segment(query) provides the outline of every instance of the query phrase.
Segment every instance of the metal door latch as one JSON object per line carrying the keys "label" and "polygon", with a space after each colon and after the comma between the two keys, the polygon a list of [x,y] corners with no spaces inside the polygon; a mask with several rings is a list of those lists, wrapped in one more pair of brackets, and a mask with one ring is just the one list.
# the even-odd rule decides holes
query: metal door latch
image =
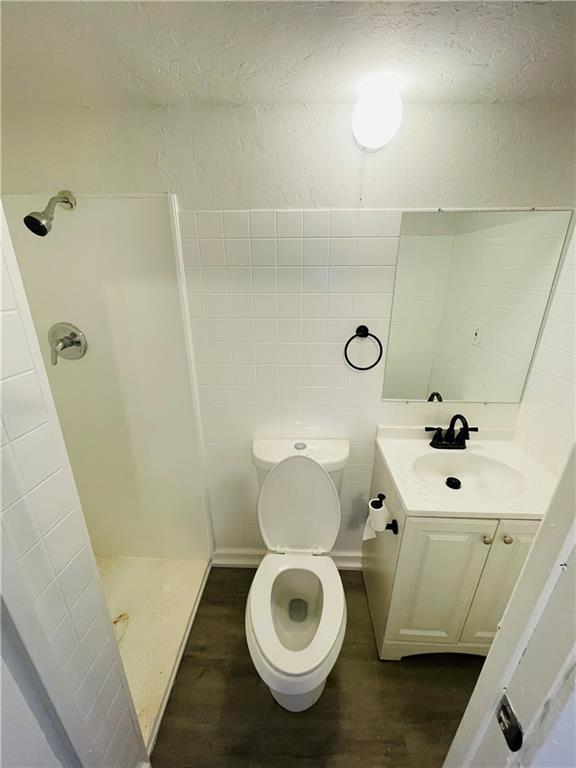
{"label": "metal door latch", "polygon": [[516,716],[506,695],[504,695],[500,701],[498,709],[496,714],[499,726],[506,740],[509,749],[513,752],[517,752],[522,747],[523,739],[523,734],[522,727]]}

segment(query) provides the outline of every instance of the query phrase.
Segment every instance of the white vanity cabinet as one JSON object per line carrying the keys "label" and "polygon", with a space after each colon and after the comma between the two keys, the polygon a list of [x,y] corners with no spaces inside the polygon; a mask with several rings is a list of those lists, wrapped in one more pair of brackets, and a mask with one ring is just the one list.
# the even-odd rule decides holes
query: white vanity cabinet
{"label": "white vanity cabinet", "polygon": [[496,521],[458,519],[420,518],[407,518],[394,583],[393,592],[385,639],[400,642],[454,643],[459,642],[468,611],[474,598],[497,526]]}
{"label": "white vanity cabinet", "polygon": [[504,519],[499,522],[494,538],[460,637],[462,643],[491,643],[524,563],[539,525],[538,521],[508,520]]}
{"label": "white vanity cabinet", "polygon": [[386,491],[386,505],[400,526],[398,536],[389,530],[380,532],[363,543],[363,571],[371,616],[380,659],[399,659],[404,656],[432,652],[456,652],[486,655],[539,525],[539,520],[483,516],[416,514],[406,511],[384,461],[377,451],[371,494]]}

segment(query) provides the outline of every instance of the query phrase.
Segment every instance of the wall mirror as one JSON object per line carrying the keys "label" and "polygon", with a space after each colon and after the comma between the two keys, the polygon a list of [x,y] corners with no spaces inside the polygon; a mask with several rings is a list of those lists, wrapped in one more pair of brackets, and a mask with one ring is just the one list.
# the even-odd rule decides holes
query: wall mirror
{"label": "wall mirror", "polygon": [[569,211],[494,212],[459,212],[404,213],[403,217],[386,360],[383,399],[426,400],[437,391],[444,400],[479,402],[518,402],[521,397],[553,286],[571,216]]}

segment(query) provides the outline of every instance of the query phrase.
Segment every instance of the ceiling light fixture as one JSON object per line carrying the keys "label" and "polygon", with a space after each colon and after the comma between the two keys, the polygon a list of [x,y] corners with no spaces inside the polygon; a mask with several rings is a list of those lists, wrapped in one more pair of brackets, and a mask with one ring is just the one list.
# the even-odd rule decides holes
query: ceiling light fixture
{"label": "ceiling light fixture", "polygon": [[386,73],[376,73],[365,79],[361,86],[359,98],[355,105],[352,117],[352,130],[356,142],[361,149],[368,152],[378,151],[394,137],[400,128],[403,114],[403,106],[399,91],[403,83],[397,76]]}

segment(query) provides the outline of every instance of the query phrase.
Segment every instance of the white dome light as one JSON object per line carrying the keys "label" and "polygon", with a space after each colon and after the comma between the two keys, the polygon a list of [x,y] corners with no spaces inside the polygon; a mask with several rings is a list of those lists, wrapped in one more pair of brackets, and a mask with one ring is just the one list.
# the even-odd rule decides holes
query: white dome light
{"label": "white dome light", "polygon": [[367,78],[362,85],[359,98],[354,108],[352,119],[352,128],[354,137],[357,143],[363,150],[372,152],[380,149],[392,139],[400,128],[403,114],[403,105],[398,91],[401,84],[397,77],[384,73],[379,73]]}

